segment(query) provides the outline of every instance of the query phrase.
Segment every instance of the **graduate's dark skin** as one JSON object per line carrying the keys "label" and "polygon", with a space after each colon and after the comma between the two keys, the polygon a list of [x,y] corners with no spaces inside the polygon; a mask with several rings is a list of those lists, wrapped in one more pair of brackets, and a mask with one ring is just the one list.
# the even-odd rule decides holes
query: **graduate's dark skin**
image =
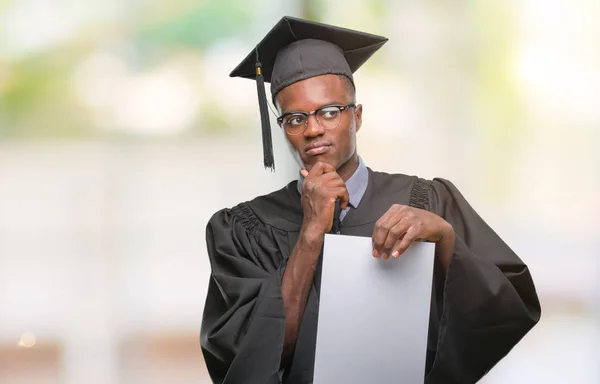
{"label": "graduate's dark skin", "polygon": [[[335,203],[339,198],[341,208],[345,209],[349,203],[349,196],[345,184],[358,167],[358,156],[356,148],[356,134],[362,123],[362,104],[354,109],[350,108],[342,112],[340,124],[334,129],[326,130],[319,125],[314,115],[308,118],[308,127],[302,135],[286,135],[288,141],[297,152],[305,167],[301,172],[305,178],[302,187],[303,224],[298,241],[289,258],[282,282],[282,290],[286,320],[286,326],[283,356],[289,355],[293,350],[325,236],[332,228]],[[373,235],[373,257],[398,258],[415,240],[436,242],[436,255],[445,271],[449,264],[454,244],[454,231],[451,225],[440,217],[428,211],[402,205],[394,204],[375,224]],[[310,112],[327,105],[344,106],[355,102],[353,89],[344,79],[336,75],[323,75],[297,82],[281,90],[277,96],[277,105],[282,115],[288,112]],[[316,145],[326,149],[315,156],[308,151]]]}

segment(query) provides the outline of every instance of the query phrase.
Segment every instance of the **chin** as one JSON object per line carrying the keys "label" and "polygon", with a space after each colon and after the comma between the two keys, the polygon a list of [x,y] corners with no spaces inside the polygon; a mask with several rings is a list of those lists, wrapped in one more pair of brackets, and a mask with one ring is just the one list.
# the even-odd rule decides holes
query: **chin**
{"label": "chin", "polygon": [[336,161],[327,156],[323,155],[319,155],[315,156],[312,156],[304,161],[304,163],[309,171],[318,162],[320,162],[332,165],[336,170],[339,168],[340,164]]}

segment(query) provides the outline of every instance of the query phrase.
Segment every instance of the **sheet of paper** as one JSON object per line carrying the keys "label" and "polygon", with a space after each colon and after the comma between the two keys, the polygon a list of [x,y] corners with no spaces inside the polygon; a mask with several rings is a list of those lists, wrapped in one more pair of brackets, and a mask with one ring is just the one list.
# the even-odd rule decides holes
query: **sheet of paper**
{"label": "sheet of paper", "polygon": [[324,248],[314,376],[314,384],[344,383],[349,384],[395,384],[399,383],[410,384],[423,383],[425,365],[433,271],[434,243],[415,242],[399,259],[373,259],[371,238],[339,235],[326,235]]}

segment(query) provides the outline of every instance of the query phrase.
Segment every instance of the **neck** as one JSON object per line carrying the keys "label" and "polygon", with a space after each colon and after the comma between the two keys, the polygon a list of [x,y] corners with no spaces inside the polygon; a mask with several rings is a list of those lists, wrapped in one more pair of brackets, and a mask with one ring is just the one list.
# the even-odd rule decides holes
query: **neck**
{"label": "neck", "polygon": [[349,160],[339,167],[337,171],[340,176],[343,180],[345,182],[352,176],[357,169],[359,164],[358,157],[357,153],[355,152]]}

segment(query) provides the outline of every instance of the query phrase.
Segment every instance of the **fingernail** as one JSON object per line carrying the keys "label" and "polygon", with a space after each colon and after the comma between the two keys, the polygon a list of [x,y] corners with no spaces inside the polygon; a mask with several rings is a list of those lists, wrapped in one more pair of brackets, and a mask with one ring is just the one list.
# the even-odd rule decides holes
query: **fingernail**
{"label": "fingernail", "polygon": [[383,253],[382,258],[387,260],[389,256],[388,257],[387,253]]}
{"label": "fingernail", "polygon": [[372,252],[373,257],[377,258],[379,256],[377,250],[373,250],[373,254]]}
{"label": "fingernail", "polygon": [[396,251],[391,255],[395,258],[397,258],[399,256],[399,252],[397,251]]}

